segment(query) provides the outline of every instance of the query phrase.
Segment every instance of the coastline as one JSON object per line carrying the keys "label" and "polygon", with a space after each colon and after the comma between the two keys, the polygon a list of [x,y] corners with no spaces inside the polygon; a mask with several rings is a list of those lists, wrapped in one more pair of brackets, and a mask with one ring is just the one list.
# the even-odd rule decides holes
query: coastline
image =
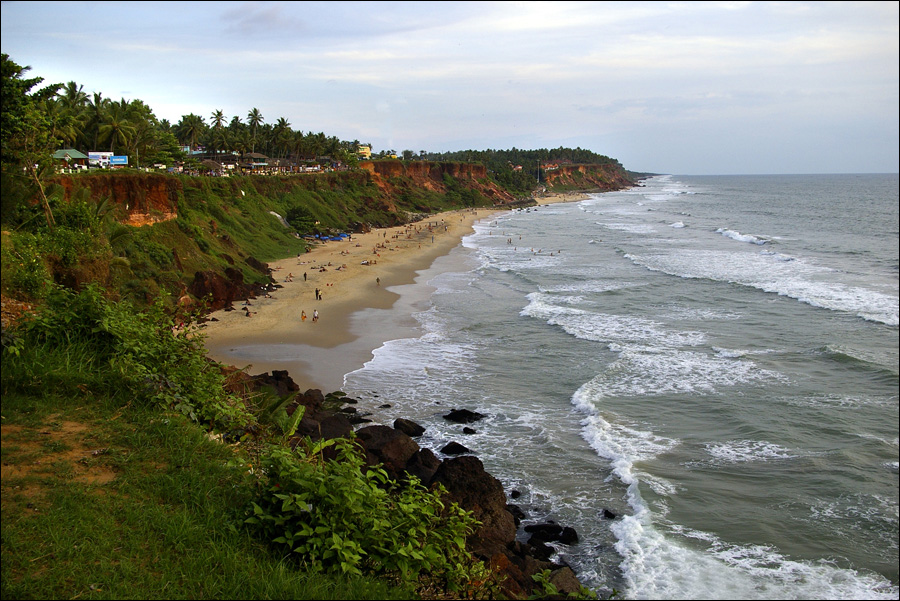
{"label": "coastline", "polygon": [[[473,229],[474,224],[504,209],[478,208],[444,212],[407,225],[374,230],[339,241],[321,242],[305,254],[268,263],[279,287],[268,298],[261,294],[246,307],[238,302],[232,311],[221,310],[210,314],[204,333],[207,355],[214,360],[243,369],[252,375],[284,369],[302,390],[314,388],[330,392],[341,389],[344,375],[362,367],[383,343],[411,331],[403,328],[416,326],[412,316],[415,301],[427,297],[421,289],[411,285],[441,257],[448,255]],[[539,205],[587,199],[583,193],[549,194],[536,200]],[[313,322],[314,312],[318,312],[318,320]],[[318,288],[322,299],[315,299]]]}

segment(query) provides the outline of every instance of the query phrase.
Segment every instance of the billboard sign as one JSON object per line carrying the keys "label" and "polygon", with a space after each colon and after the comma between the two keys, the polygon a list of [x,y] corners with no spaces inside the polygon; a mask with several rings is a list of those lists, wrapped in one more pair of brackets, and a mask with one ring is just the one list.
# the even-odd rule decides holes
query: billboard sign
{"label": "billboard sign", "polygon": [[109,158],[109,164],[113,166],[120,165],[128,165],[128,157],[124,155],[114,155]]}
{"label": "billboard sign", "polygon": [[110,164],[110,160],[113,155],[113,152],[88,152],[88,158],[89,166],[94,167],[108,167]]}

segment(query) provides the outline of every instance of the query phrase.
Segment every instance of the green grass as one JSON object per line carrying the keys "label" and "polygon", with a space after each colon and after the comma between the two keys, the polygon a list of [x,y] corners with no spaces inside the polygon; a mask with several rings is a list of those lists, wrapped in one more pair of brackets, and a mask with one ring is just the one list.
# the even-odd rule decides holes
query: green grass
{"label": "green grass", "polygon": [[210,440],[202,430],[181,416],[146,408],[126,406],[88,395],[73,398],[7,393],[2,398],[2,597],[23,599],[194,598],[393,599],[413,597],[412,593],[378,580],[340,577],[309,572],[253,539],[242,524],[250,492],[247,461],[238,459],[231,447]]}

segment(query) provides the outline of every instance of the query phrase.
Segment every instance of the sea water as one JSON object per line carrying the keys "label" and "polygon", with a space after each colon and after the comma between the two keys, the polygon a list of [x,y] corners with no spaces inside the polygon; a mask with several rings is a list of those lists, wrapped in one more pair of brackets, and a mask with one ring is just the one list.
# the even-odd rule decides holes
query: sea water
{"label": "sea water", "polygon": [[[404,416],[427,426],[421,444],[436,450],[453,439],[471,449],[517,498],[530,523],[550,520],[577,529],[579,543],[557,546],[558,558],[571,565],[584,583],[606,595],[615,589],[621,598],[798,599],[898,598],[898,211],[898,175],[815,175],[803,176],[654,177],[629,190],[593,195],[588,200],[496,214],[424,275],[430,292],[411,306],[419,325],[415,335],[386,342],[363,368],[346,376],[343,388],[382,424]],[[441,417],[455,407],[487,414],[470,436]]]}

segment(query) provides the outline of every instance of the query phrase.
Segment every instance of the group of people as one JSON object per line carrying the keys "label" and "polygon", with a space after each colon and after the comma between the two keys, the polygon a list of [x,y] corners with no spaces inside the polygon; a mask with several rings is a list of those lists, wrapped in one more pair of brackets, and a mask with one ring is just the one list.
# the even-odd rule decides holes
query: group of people
{"label": "group of people", "polygon": [[[312,323],[313,322],[317,322],[319,318],[319,315],[317,309],[313,311]],[[301,312],[301,321],[304,322],[307,320],[307,316],[304,309]]]}

